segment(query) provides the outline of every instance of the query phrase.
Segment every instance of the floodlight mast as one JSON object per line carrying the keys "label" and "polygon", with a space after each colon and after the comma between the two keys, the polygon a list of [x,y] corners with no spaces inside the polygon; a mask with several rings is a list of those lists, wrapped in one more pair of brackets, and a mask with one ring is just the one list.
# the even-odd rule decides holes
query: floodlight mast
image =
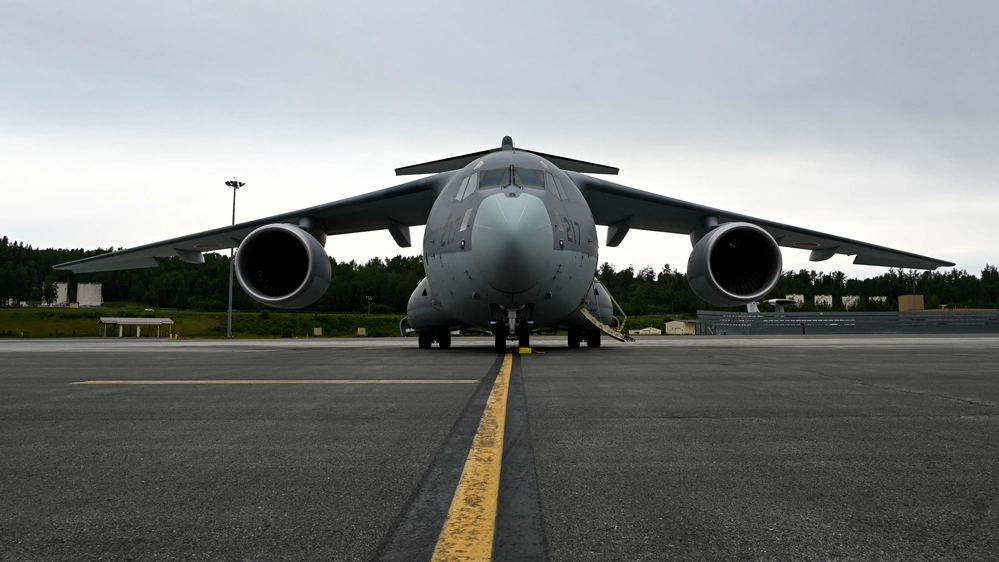
{"label": "floodlight mast", "polygon": [[[234,249],[230,247],[230,270],[229,281],[228,304],[227,327],[227,338],[232,338],[232,316],[233,308],[232,304],[233,298],[233,285],[234,263]],[[245,183],[234,180],[224,182],[227,186],[233,188],[232,224],[235,225],[236,192],[239,188],[243,187]]]}

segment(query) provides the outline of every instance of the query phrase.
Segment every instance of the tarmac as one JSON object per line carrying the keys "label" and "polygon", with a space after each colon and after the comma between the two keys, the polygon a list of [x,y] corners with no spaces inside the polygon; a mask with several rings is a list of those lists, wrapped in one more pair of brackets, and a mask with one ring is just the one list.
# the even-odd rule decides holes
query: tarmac
{"label": "tarmac", "polygon": [[[999,336],[718,336],[641,338],[633,344],[604,340],[600,349],[568,349],[563,338],[533,337],[534,353],[512,357],[496,511],[491,519],[493,560],[996,560],[999,548]],[[431,560],[492,392],[502,379],[503,354],[492,352],[492,338],[455,338],[452,350],[419,350],[414,338],[207,341],[108,338],[61,340],[0,340],[0,560]]]}

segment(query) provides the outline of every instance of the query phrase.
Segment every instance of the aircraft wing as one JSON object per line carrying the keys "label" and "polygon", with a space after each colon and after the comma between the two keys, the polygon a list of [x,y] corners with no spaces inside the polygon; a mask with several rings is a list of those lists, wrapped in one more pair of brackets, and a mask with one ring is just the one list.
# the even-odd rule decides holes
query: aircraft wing
{"label": "aircraft wing", "polygon": [[702,217],[715,216],[719,224],[729,222],[747,222],[762,227],[772,235],[780,246],[811,250],[810,261],[822,261],[836,254],[855,255],[854,264],[931,270],[956,265],[950,262],[784,224],[699,205],[617,184],[575,172],[566,172],[581,191],[588,203],[596,223],[609,226],[607,246],[617,246],[630,228],[681,234],[688,234],[702,228]]}
{"label": "aircraft wing", "polygon": [[244,238],[255,229],[268,224],[281,223],[297,224],[303,217],[319,221],[327,235],[331,235],[387,229],[401,246],[409,246],[408,227],[425,224],[434,200],[455,172],[446,172],[384,189],[326,204],[163,241],[56,265],[56,270],[70,270],[76,273],[96,272],[153,267],[159,266],[157,259],[175,256],[192,263],[204,263],[203,252],[237,247]]}

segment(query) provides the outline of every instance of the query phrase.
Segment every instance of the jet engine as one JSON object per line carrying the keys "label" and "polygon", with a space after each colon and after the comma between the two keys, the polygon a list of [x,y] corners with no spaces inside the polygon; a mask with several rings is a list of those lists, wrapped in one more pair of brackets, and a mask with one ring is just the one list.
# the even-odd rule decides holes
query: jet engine
{"label": "jet engine", "polygon": [[759,300],[771,291],[779,279],[782,268],[782,256],[777,242],[765,229],[749,223],[730,222],[720,225],[706,233],[693,248],[688,261],[687,276],[692,290],[701,298],[717,306],[738,306]]}
{"label": "jet engine", "polygon": [[262,226],[250,233],[240,244],[235,260],[235,272],[241,286],[252,298],[264,304],[279,308],[302,308],[315,302],[327,291],[331,278],[331,267],[328,255],[319,241],[297,225],[279,223]]}

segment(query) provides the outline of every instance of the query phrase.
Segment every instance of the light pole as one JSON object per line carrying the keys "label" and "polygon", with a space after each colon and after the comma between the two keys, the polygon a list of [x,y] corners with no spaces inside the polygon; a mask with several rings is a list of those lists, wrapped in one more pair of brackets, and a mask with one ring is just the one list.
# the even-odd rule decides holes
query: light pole
{"label": "light pole", "polygon": [[371,295],[365,297],[367,300],[368,309],[367,314],[370,315],[370,312],[371,302],[373,298]]}
{"label": "light pole", "polygon": [[[229,281],[228,304],[227,333],[227,338],[232,338],[232,313],[233,309],[232,305],[233,295],[234,252],[234,248],[230,248],[230,270]],[[245,185],[245,183],[234,180],[224,182],[227,186],[233,188],[232,226],[235,224],[235,215],[236,193],[239,188]]]}

